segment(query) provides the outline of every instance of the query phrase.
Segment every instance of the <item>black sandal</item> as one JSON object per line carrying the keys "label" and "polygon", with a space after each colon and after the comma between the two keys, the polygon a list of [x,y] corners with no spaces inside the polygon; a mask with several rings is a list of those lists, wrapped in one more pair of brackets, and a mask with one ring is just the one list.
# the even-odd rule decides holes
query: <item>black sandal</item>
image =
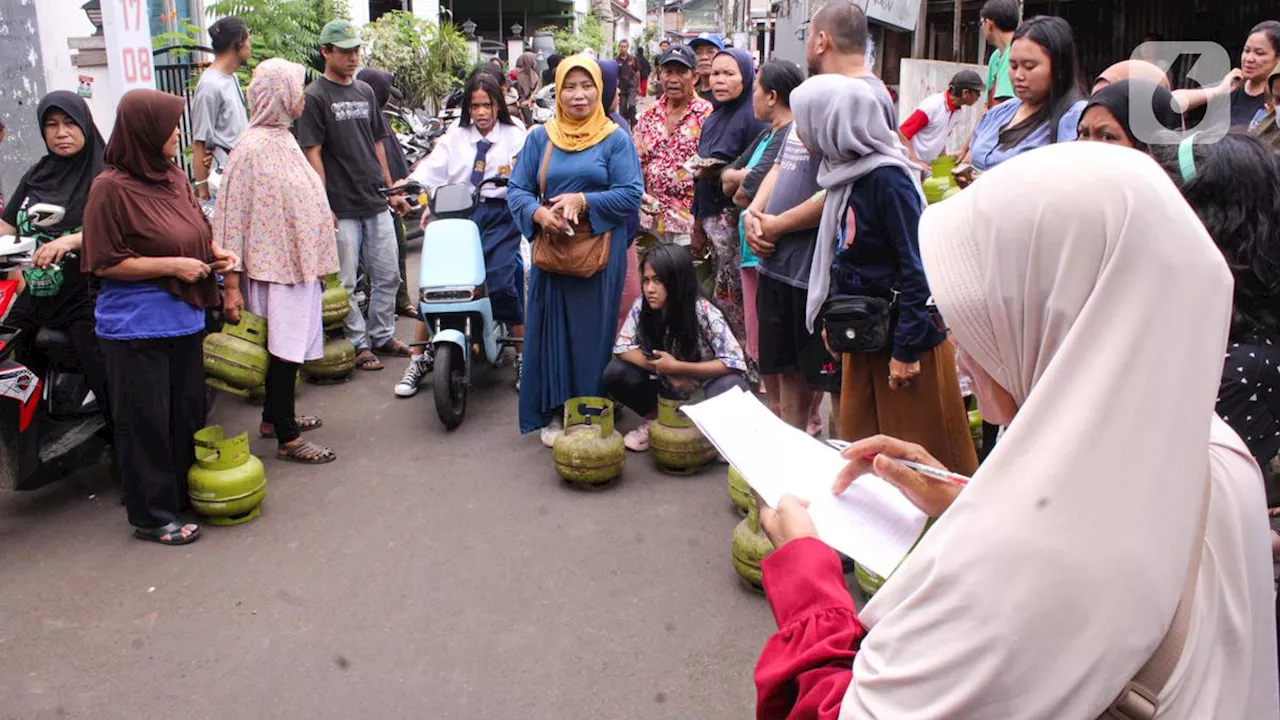
{"label": "black sandal", "polygon": [[292,446],[279,446],[276,457],[281,460],[313,465],[325,464],[336,460],[336,453],[330,448],[303,441],[297,441]]}
{"label": "black sandal", "polygon": [[[317,429],[323,426],[323,422],[318,416],[304,415],[295,416],[295,421],[297,428],[300,432],[305,432]],[[273,424],[264,422],[260,423],[260,437],[269,439],[277,437]],[[270,427],[270,430],[263,431],[263,427]]]}
{"label": "black sandal", "polygon": [[[134,538],[171,546],[184,545],[193,542],[199,538],[201,533],[200,526],[195,523],[184,523],[175,521],[166,525],[152,529],[134,528]],[[196,528],[188,535],[183,535],[183,530],[189,524]]]}
{"label": "black sandal", "polygon": [[355,359],[355,364],[357,368],[363,371],[376,371],[381,370],[385,367],[369,348],[358,352]]}

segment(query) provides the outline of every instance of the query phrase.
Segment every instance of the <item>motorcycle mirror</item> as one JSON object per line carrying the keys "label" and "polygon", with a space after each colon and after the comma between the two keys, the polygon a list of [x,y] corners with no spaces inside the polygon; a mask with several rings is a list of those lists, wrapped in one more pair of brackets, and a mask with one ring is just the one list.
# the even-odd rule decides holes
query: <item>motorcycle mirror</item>
{"label": "motorcycle mirror", "polygon": [[65,215],[65,208],[60,206],[48,203],[36,203],[27,208],[27,216],[35,227],[43,229],[52,227],[61,221]]}

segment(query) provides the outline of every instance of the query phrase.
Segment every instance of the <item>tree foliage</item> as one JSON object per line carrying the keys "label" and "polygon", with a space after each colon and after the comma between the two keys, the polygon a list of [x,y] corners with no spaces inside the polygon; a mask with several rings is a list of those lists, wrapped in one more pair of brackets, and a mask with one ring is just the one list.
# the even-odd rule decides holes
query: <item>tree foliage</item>
{"label": "tree foliage", "polygon": [[397,86],[406,93],[409,104],[414,107],[425,105],[432,111],[438,108],[444,96],[461,85],[470,61],[465,36],[451,23],[433,23],[401,11],[391,11],[363,28],[362,35],[366,43],[368,64],[395,74]]}
{"label": "tree foliage", "polygon": [[236,16],[244,20],[250,29],[252,49],[250,61],[241,71],[243,81],[247,82],[257,64],[266,59],[277,57],[307,66],[313,76],[323,72],[323,59],[320,54],[318,38],[320,31],[327,22],[339,18],[349,18],[347,0],[217,0],[206,8],[211,17]]}
{"label": "tree foliage", "polygon": [[589,47],[593,49],[602,56],[606,46],[606,40],[604,35],[603,26],[599,18],[589,14],[579,23],[579,27],[576,33],[570,28],[550,26],[541,29],[552,32],[557,55],[566,56],[579,53]]}

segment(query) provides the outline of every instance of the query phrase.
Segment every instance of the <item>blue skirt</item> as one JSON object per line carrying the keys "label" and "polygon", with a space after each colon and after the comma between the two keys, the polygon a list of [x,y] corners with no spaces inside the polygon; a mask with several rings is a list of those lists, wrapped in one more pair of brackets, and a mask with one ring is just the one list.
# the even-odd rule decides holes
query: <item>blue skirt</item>
{"label": "blue skirt", "polygon": [[531,269],[519,404],[519,420],[522,433],[534,432],[544,427],[553,413],[572,397],[601,395],[603,370],[611,360],[627,263],[627,233],[616,227],[612,229],[609,263],[602,271],[587,279],[543,272],[535,266]]}
{"label": "blue skirt", "polygon": [[520,253],[520,243],[521,235],[512,218],[505,201],[495,202],[482,202],[473,213],[472,218],[480,232],[486,268],[486,284],[495,321],[515,325],[523,324],[524,313],[523,268]]}

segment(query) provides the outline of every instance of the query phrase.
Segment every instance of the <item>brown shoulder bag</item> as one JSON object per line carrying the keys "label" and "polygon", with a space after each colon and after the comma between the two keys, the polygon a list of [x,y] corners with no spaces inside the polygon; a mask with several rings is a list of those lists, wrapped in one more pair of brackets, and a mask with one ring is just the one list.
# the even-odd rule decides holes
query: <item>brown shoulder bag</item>
{"label": "brown shoulder bag", "polygon": [[[583,278],[592,277],[606,267],[609,261],[611,232],[593,235],[588,218],[582,217],[578,223],[573,225],[573,233],[569,235],[560,235],[537,226],[532,239],[532,261],[541,271]],[[553,145],[548,138],[545,152],[539,170],[539,189],[541,198],[545,203],[546,187],[546,176]]]}

